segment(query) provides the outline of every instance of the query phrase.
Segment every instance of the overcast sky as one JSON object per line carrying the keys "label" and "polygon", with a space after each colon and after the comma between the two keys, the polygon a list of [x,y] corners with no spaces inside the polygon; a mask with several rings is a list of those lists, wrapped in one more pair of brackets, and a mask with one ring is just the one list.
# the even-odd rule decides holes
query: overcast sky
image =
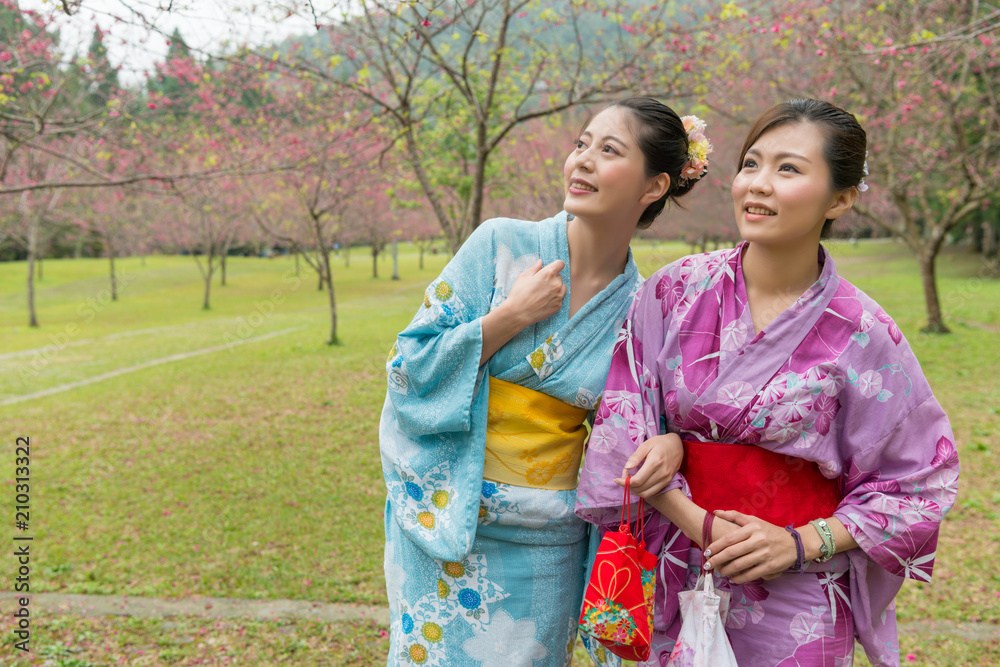
{"label": "overcast sky", "polygon": [[[152,70],[154,63],[162,60],[167,51],[166,39],[174,28],[179,28],[186,42],[194,49],[217,53],[245,42],[259,44],[280,40],[292,34],[302,34],[314,31],[311,22],[297,17],[286,18],[275,13],[251,15],[250,8],[263,4],[252,0],[199,1],[173,0],[173,11],[166,13],[157,9],[160,4],[172,4],[167,0],[84,0],[82,9],[72,17],[63,16],[59,20],[63,49],[69,55],[76,51],[84,52],[89,44],[95,23],[111,33],[105,40],[111,62],[122,65],[119,77],[123,83],[133,83],[141,80],[143,71]],[[138,11],[155,25],[156,30],[152,31],[122,22],[115,17],[133,17],[128,7]],[[57,0],[20,0],[21,10],[49,10]]]}

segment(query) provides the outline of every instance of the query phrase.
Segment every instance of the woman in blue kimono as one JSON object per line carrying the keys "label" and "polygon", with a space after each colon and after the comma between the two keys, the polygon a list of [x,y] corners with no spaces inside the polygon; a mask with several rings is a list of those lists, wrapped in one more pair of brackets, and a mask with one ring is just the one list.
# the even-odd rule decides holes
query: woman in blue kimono
{"label": "woman in blue kimono", "polygon": [[[635,230],[649,226],[669,200],[684,196],[707,170],[704,124],[691,116],[683,120],[669,108],[648,97],[618,101],[594,117],[579,136],[564,165],[565,211],[541,223],[502,218],[483,222],[426,290],[422,304],[409,326],[398,337],[387,360],[388,390],[380,425],[380,449],[387,488],[385,570],[391,618],[389,665],[566,665],[570,660],[584,589],[589,540],[587,525],[574,514],[578,470],[587,434],[585,420],[597,404],[606,379],[615,336],[641,280],[628,246]],[[643,488],[659,488],[670,481],[651,474],[635,483]]]}

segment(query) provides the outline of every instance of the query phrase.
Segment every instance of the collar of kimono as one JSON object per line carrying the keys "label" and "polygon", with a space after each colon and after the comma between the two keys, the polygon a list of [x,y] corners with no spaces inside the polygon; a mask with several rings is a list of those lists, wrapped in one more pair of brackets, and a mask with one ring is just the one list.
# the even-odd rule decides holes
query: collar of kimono
{"label": "collar of kimono", "polygon": [[576,489],[580,461],[587,432],[584,422],[589,410],[571,405],[541,392],[491,377],[489,381],[488,408],[484,470],[484,479],[525,487],[558,490]]}
{"label": "collar of kimono", "polygon": [[[717,353],[707,355],[696,361],[712,366],[710,372],[702,371],[706,386],[697,387],[698,396],[685,415],[681,431],[698,431],[697,423],[713,423],[713,432],[705,434],[707,439],[717,442],[738,440],[746,417],[759,399],[762,388],[773,379],[790,355],[795,352],[823,314],[839,289],[839,281],[833,261],[821,244],[818,253],[823,268],[818,280],[800,296],[798,300],[776,318],[742,350],[720,363]],[[711,302],[742,300],[740,307],[723,305],[719,311],[730,311],[733,317],[739,317],[747,299],[742,281],[741,254],[747,244],[743,243],[733,251],[728,261],[731,284],[728,288],[719,281],[714,292],[708,290],[700,297]],[[738,401],[735,405],[722,399],[722,388],[737,379],[750,387],[745,393],[748,400]]]}

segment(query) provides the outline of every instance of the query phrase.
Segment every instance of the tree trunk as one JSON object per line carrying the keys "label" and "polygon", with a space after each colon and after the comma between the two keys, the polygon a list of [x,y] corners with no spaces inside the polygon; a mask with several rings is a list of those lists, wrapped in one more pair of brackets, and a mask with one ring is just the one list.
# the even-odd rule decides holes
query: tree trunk
{"label": "tree trunk", "polygon": [[39,324],[36,313],[35,302],[34,283],[35,269],[34,265],[37,242],[38,222],[36,218],[32,217],[29,226],[28,238],[27,293],[29,316],[29,326],[37,328]]}
{"label": "tree trunk", "polygon": [[998,247],[996,230],[992,224],[987,221],[980,225],[982,233],[981,251],[985,259],[992,259],[996,257],[998,252]]}
{"label": "tree trunk", "polygon": [[110,266],[110,274],[111,296],[112,301],[117,301],[117,284],[115,266],[115,255],[113,245],[108,241],[108,251]]}
{"label": "tree trunk", "polygon": [[397,239],[394,238],[392,244],[393,273],[391,279],[394,280],[400,280],[398,268],[398,248]]}
{"label": "tree trunk", "polygon": [[949,329],[944,325],[941,312],[936,281],[936,252],[931,248],[926,248],[918,256],[928,318],[928,325],[922,330],[927,333],[950,333]]}
{"label": "tree trunk", "polygon": [[379,252],[376,245],[374,243],[372,246],[372,251],[373,265],[372,263],[373,271],[373,278],[377,279],[378,277],[377,261]]}
{"label": "tree trunk", "polygon": [[476,156],[474,165],[473,186],[468,214],[469,218],[469,225],[461,230],[462,237],[454,248],[455,253],[467,235],[476,230],[482,221],[482,212],[485,194],[485,176],[486,164],[489,156],[486,148],[487,140],[487,128],[485,123],[477,123]]}
{"label": "tree trunk", "polygon": [[332,268],[330,264],[330,260],[329,251],[324,248],[321,252],[321,264],[322,270],[325,274],[326,283],[328,294],[330,307],[331,321],[331,331],[328,345],[339,345],[339,340],[337,336],[337,314],[335,294],[332,278]]}
{"label": "tree trunk", "polygon": [[294,250],[295,266],[295,275],[298,277],[300,274],[300,253],[298,249]]}
{"label": "tree trunk", "polygon": [[443,231],[448,240],[454,254],[461,242],[456,240],[456,236],[461,236],[461,230],[453,229],[453,222],[448,215],[442,203],[437,190],[432,182],[423,166],[414,130],[415,123],[408,120],[403,129],[407,151],[408,160],[420,184],[424,194],[436,216]]}
{"label": "tree trunk", "polygon": [[227,251],[225,249],[220,256],[220,266],[221,270],[220,279],[220,286],[226,286],[227,255]]}
{"label": "tree trunk", "polygon": [[207,269],[205,275],[205,288],[203,306],[203,310],[207,310],[210,309],[210,291],[214,266],[214,249],[210,247],[207,257]]}
{"label": "tree trunk", "polygon": [[34,291],[34,253],[29,251],[28,258],[27,296],[29,315],[29,327],[39,327],[35,306]]}
{"label": "tree trunk", "polygon": [[974,252],[979,253],[983,253],[984,237],[984,232],[985,228],[982,222],[983,217],[981,213],[974,216],[972,216],[968,224],[968,236],[971,237]]}
{"label": "tree trunk", "polygon": [[422,270],[424,269],[424,248],[423,244],[418,245],[419,253],[419,269]]}

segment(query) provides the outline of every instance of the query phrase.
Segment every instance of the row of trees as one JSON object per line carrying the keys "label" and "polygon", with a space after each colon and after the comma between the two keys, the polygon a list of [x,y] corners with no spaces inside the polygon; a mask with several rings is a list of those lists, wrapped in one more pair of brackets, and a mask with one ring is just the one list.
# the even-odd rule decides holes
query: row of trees
{"label": "row of trees", "polygon": [[[278,45],[247,45],[228,53],[194,53],[175,31],[166,58],[143,86],[123,86],[106,53],[103,31],[97,30],[85,55],[67,55],[51,25],[56,15],[20,11],[12,0],[0,0],[0,243],[15,244],[27,255],[29,304],[33,302],[34,261],[59,230],[81,230],[77,238],[97,238],[112,263],[117,255],[157,247],[191,252],[202,267],[207,308],[213,276],[225,272],[225,258],[232,245],[278,243],[301,252],[329,293],[332,341],[336,341],[336,302],[329,253],[335,243],[367,242],[377,254],[392,234],[420,241],[442,234],[453,251],[483,219],[498,212],[538,219],[556,211],[562,200],[559,165],[587,108],[626,94],[652,94],[683,112],[708,116],[716,154],[709,180],[695,191],[694,214],[674,216],[667,233],[720,240],[734,237],[728,188],[743,131],[762,107],[800,95],[830,99],[856,113],[870,133],[870,187],[857,208],[866,223],[903,238],[913,251],[924,277],[929,331],[946,331],[934,281],[934,261],[948,235],[971,220],[996,220],[994,193],[1000,183],[1000,108],[996,91],[1000,64],[1000,7],[981,0],[881,3],[867,0],[702,3],[684,11],[680,4],[605,0],[359,0],[322,9],[310,2],[259,3],[260,9],[305,17],[316,32]],[[124,1],[119,20],[156,29],[147,17]],[[88,0],[77,0],[52,11],[84,12]]]}

